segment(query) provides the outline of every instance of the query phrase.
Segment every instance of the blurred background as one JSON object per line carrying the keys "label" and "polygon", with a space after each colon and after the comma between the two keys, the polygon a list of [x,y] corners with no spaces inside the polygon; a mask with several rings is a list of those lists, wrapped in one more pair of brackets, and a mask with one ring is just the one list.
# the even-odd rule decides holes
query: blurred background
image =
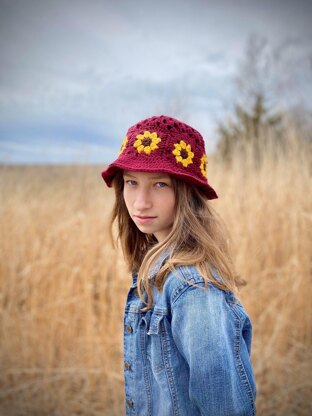
{"label": "blurred background", "polygon": [[302,0],[238,1],[183,0],[159,1],[1,0],[0,27],[0,236],[0,415],[124,415],[122,343],[124,303],[130,281],[120,249],[112,247],[108,237],[109,217],[114,198],[111,191],[105,187],[100,174],[105,165],[115,158],[128,128],[139,120],[154,115],[167,114],[190,124],[204,135],[208,157],[208,178],[220,197],[211,204],[222,217],[232,237],[231,244],[236,269],[248,283],[241,291],[241,298],[255,325],[252,356],[258,387],[257,406],[259,415],[312,415],[311,384],[311,236],[312,200],[311,192],[312,82],[312,2]]}

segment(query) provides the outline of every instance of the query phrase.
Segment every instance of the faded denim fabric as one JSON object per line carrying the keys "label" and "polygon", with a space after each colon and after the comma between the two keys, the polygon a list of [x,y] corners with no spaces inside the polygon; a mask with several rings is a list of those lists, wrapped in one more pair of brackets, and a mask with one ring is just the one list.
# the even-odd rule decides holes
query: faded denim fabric
{"label": "faded denim fabric", "polygon": [[204,280],[193,266],[181,266],[168,275],[161,293],[155,288],[153,289],[154,303],[153,309],[143,313],[139,310],[144,306],[137,294],[137,280],[135,274],[127,299],[124,318],[124,366],[126,409],[126,416],[195,416],[199,415],[214,416],[256,415],[255,405],[256,387],[250,357],[252,330],[251,322],[243,307],[234,297],[233,293],[223,291],[210,284],[208,289],[204,289]]}

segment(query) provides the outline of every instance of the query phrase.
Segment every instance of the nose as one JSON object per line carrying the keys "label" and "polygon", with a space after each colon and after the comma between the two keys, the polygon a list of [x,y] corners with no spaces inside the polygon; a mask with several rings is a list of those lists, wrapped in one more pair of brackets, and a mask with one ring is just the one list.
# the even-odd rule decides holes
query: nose
{"label": "nose", "polygon": [[152,207],[152,203],[149,192],[148,191],[144,189],[141,189],[137,191],[133,205],[136,211],[137,210],[139,212],[149,209]]}

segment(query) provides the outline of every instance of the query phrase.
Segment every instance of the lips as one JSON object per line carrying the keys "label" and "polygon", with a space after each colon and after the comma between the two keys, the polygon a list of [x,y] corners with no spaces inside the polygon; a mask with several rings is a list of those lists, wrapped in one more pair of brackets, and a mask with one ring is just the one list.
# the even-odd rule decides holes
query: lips
{"label": "lips", "polygon": [[148,216],[134,215],[134,217],[138,222],[143,223],[147,223],[152,221],[156,218],[158,217],[154,216]]}

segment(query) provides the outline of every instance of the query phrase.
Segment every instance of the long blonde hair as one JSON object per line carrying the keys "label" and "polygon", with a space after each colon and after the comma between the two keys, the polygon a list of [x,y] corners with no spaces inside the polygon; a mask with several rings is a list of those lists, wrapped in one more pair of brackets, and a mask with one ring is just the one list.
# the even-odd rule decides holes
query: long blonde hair
{"label": "long blonde hair", "polygon": [[[124,255],[130,271],[138,275],[138,294],[146,306],[143,310],[147,310],[153,307],[153,299],[151,286],[152,282],[149,276],[151,268],[164,251],[170,253],[169,258],[157,273],[154,283],[160,291],[169,272],[174,270],[176,266],[189,265],[194,265],[204,279],[207,287],[209,281],[222,290],[229,290],[235,293],[244,282],[234,271],[234,266],[231,258],[228,241],[228,233],[223,222],[197,187],[193,187],[182,181],[172,177],[172,182],[175,195],[176,213],[171,233],[159,244],[153,235],[143,233],[139,230],[130,217],[124,201],[123,192],[124,183],[122,171],[116,174],[113,183],[116,198],[111,218],[111,231],[115,221],[117,222],[118,238],[120,240]],[[216,279],[212,273],[211,266],[215,267],[221,280]],[[148,300],[143,296],[145,292]]]}

